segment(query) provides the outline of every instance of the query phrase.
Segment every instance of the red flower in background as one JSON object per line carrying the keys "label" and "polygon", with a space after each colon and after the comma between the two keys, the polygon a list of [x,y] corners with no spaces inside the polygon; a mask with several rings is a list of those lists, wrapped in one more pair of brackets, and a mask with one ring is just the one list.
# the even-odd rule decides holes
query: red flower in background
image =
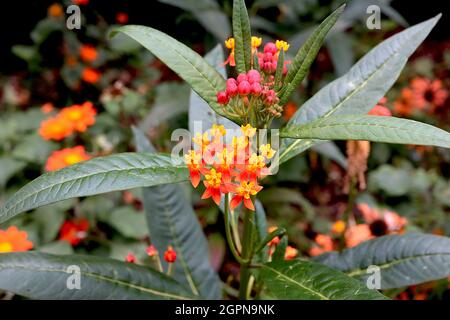
{"label": "red flower in background", "polygon": [[120,24],[124,24],[128,23],[129,17],[127,13],[122,12],[118,12],[116,15],[116,22]]}
{"label": "red flower in background", "polygon": [[80,48],[79,52],[80,56],[81,59],[86,62],[91,62],[95,61],[98,57],[98,53],[95,47],[91,45],[82,45]]}
{"label": "red flower in background", "polygon": [[101,76],[100,72],[95,69],[91,68],[85,68],[83,71],[82,76],[82,80],[88,83],[94,84],[94,83],[98,82]]}
{"label": "red flower in background", "polygon": [[86,238],[89,227],[89,221],[86,219],[79,219],[70,221],[68,220],[64,222],[60,230],[59,240],[66,241],[74,246],[78,245],[82,240]]}

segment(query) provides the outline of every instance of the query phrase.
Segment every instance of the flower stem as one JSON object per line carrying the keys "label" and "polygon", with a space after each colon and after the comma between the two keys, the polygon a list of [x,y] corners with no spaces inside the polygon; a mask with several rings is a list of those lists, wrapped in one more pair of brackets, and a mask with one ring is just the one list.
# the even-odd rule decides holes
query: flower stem
{"label": "flower stem", "polygon": [[253,247],[252,238],[253,228],[254,212],[246,209],[244,220],[243,246],[242,256],[247,263],[241,264],[240,282],[239,299],[248,299],[249,296],[248,291],[249,282],[251,274],[250,273],[249,267],[251,259],[251,254],[253,250],[252,245]]}
{"label": "flower stem", "polygon": [[342,220],[344,221],[345,225],[344,229],[341,234],[339,241],[339,251],[341,251],[345,249],[346,243],[345,238],[345,234],[348,228],[350,217],[353,211],[356,199],[357,194],[358,192],[356,184],[356,179],[352,178],[350,181],[348,200],[347,206],[343,214]]}
{"label": "flower stem", "polygon": [[230,218],[229,199],[229,195],[225,194],[224,215],[225,228],[226,238],[230,249],[234,257],[241,265],[247,262],[241,258],[241,257],[239,253],[236,249],[231,232],[230,227]]}

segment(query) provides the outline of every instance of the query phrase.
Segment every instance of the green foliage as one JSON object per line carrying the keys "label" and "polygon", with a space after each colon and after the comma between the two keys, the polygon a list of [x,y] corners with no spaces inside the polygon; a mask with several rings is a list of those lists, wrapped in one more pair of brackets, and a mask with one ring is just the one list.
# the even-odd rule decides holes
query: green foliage
{"label": "green foliage", "polygon": [[375,290],[368,289],[364,284],[340,272],[313,262],[298,260],[293,261],[283,261],[266,264],[262,267],[263,276],[265,277],[266,285],[264,293],[267,297],[279,299],[325,300],[345,300],[349,299],[356,300],[379,300],[387,298]]}
{"label": "green foliage", "polygon": [[316,258],[315,260],[334,269],[340,270],[348,275],[365,283],[368,277],[373,274],[366,271],[369,266],[374,266],[378,267],[380,271],[381,289],[387,289],[403,287],[445,278],[450,276],[450,238],[432,235],[413,233],[402,235],[389,235],[365,242],[355,247],[345,250],[341,253],[333,252],[325,254]]}
{"label": "green foliage", "polygon": [[235,41],[235,52],[236,68],[238,73],[245,73],[250,70],[251,62],[251,36],[250,23],[246,6],[245,5],[245,0],[234,0],[233,7],[233,34]]}

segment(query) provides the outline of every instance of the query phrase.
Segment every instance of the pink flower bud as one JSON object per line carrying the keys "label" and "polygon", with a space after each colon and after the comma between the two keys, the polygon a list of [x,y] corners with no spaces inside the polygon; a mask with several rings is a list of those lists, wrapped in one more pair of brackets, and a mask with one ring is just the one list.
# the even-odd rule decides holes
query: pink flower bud
{"label": "pink flower bud", "polygon": [[266,44],[264,48],[264,53],[272,53],[273,55],[277,53],[277,48],[275,44],[276,43],[270,42]]}
{"label": "pink flower bud", "polygon": [[231,85],[236,85],[237,87],[237,82],[234,78],[230,78],[228,79],[227,79],[226,83],[227,87]]}
{"label": "pink flower bud", "polygon": [[228,104],[229,100],[229,98],[226,92],[222,91],[221,91],[217,93],[217,101],[219,104],[223,104],[224,105]]}
{"label": "pink flower bud", "polygon": [[227,84],[226,93],[227,93],[229,97],[233,97],[237,95],[238,91],[238,87],[236,83],[230,83],[232,82],[228,83]]}
{"label": "pink flower bud", "polygon": [[247,75],[245,74],[239,74],[237,78],[237,81],[239,84],[244,81],[248,81]]}
{"label": "pink flower bud", "polygon": [[261,93],[262,89],[260,84],[255,82],[251,86],[251,93],[256,96],[259,96]]}
{"label": "pink flower bud", "polygon": [[249,72],[248,70],[247,77],[250,84],[257,83],[259,83],[261,81],[261,77],[260,73],[256,70],[250,70]]}
{"label": "pink flower bud", "polygon": [[238,90],[239,94],[243,96],[248,95],[251,91],[251,87],[249,82],[247,81],[243,81],[239,83]]}

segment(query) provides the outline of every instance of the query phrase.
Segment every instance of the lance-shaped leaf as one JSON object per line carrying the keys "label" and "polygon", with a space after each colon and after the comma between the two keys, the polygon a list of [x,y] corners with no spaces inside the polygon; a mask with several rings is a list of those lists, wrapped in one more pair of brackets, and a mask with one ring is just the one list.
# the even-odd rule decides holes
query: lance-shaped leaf
{"label": "lance-shaped leaf", "polygon": [[60,256],[35,252],[22,252],[20,253],[5,253],[0,255],[0,289],[8,291],[33,299],[52,299],[65,300],[72,299],[76,300],[87,299],[103,300],[146,299],[156,300],[165,299],[196,299],[188,290],[166,275],[147,267],[106,258],[92,256],[70,255]]}
{"label": "lance-shaped leaf", "polygon": [[[433,18],[409,28],[391,37],[375,47],[361,59],[343,76],[332,82],[323,88],[303,105],[290,120],[288,124],[304,124],[325,116],[329,116],[333,114],[367,114],[385,94],[395,82],[409,57],[427,36],[440,18],[439,15]],[[286,139],[282,144],[280,151],[280,164],[312,146],[317,142],[309,140],[296,140]]]}
{"label": "lance-shaped leaf", "polygon": [[[225,79],[210,65],[198,54],[185,45],[181,43],[164,33],[149,27],[133,25],[128,25],[119,28],[112,32],[112,36],[120,31],[138,42],[151,52],[182,78],[213,108],[215,112],[224,115],[221,107],[217,102],[216,96],[217,92],[225,89]],[[240,119],[230,119],[236,121]]]}
{"label": "lance-shaped leaf", "polygon": [[[207,241],[191,204],[186,197],[184,190],[180,185],[173,184],[150,187],[142,189],[143,200],[151,241],[159,251],[163,266],[168,267],[163,258],[163,254],[168,245],[172,245],[177,253],[177,259],[174,265],[173,277],[179,282],[190,288],[195,295],[211,299],[218,299],[222,298],[220,278],[212,268],[209,261],[208,246]],[[134,135],[138,151],[155,152],[154,148],[140,130],[133,128]]]}
{"label": "lance-shaped leaf", "polygon": [[280,299],[321,300],[376,300],[387,299],[382,294],[375,290],[368,289],[363,283],[340,272],[315,262],[298,260],[290,261],[279,261],[266,264],[262,266],[262,274],[265,280],[265,290],[264,294],[271,298]]}
{"label": "lance-shaped leaf", "polygon": [[334,25],[346,6],[342,5],[323,21],[300,49],[294,59],[285,78],[284,85],[279,95],[280,99],[280,105],[287,103],[290,97],[298,85],[302,82],[321,47],[329,31]]}
{"label": "lance-shaped leaf", "polygon": [[379,268],[381,289],[399,288],[445,278],[450,276],[450,238],[446,237],[416,233],[411,233],[402,235],[389,235],[367,241],[355,247],[344,250],[342,253],[332,252],[316,257],[315,261],[344,272],[348,275],[364,282],[371,276],[376,269],[368,267],[375,266]]}
{"label": "lance-shaped leaf", "polygon": [[325,117],[304,125],[292,125],[281,130],[280,135],[282,137],[305,139],[336,140],[365,140],[379,142],[405,144],[427,145],[450,148],[450,133],[436,127],[423,123],[406,119],[392,117],[361,115],[344,115],[342,116],[333,116]]}
{"label": "lance-shaped leaf", "polygon": [[67,199],[141,187],[173,183],[184,181],[188,179],[188,171],[183,162],[172,159],[170,155],[139,153],[125,153],[104,157],[100,157],[52,172],[48,172],[29,183],[12,196],[0,210],[0,223],[5,221],[22,212]]}
{"label": "lance-shaped leaf", "polygon": [[251,32],[250,23],[246,6],[244,0],[234,0],[233,5],[233,14],[232,18],[233,34],[235,41],[235,52],[236,68],[239,73],[244,73],[250,70],[251,62]]}

